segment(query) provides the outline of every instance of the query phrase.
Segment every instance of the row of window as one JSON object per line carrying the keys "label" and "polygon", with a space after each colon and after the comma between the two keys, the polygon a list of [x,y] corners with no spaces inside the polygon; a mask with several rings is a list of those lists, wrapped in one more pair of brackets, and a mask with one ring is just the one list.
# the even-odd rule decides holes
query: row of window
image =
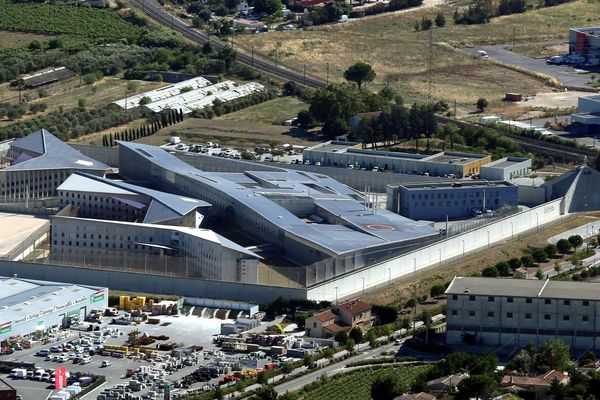
{"label": "row of window", "polygon": [[[482,193],[478,191],[474,191],[468,192],[465,191],[461,192],[442,193],[418,194],[412,194],[410,199],[433,199],[448,199],[446,198],[454,199],[456,193],[456,198],[479,198]],[[486,197],[491,200],[494,197],[499,198],[500,196],[499,190],[494,192],[488,192]]]}
{"label": "row of window", "polygon": [[[504,316],[508,319],[513,319],[514,315],[512,312],[507,312]],[[469,317],[476,317],[477,313],[473,309],[468,312]],[[572,316],[564,314],[562,320],[565,321],[570,321]],[[495,312],[489,311],[486,316],[490,318],[495,318]],[[525,319],[530,320],[532,319],[532,313],[524,313]],[[544,320],[551,320],[552,318],[551,314],[544,314]],[[585,315],[581,317],[583,322],[589,322],[589,316]],[[452,310],[452,315],[457,316],[459,311],[456,310]]]}
{"label": "row of window", "polygon": [[[566,300],[562,300],[563,305],[567,306],[571,305],[571,300],[564,299]],[[512,297],[506,297],[506,303],[514,303],[514,298]],[[477,296],[471,295],[469,297],[469,301],[473,302],[477,300]],[[552,304],[552,299],[544,299],[544,304],[548,305]],[[488,296],[488,302],[495,302],[495,296]],[[531,304],[533,299],[531,298],[525,298],[525,302],[528,304]],[[583,306],[589,306],[589,300],[583,300],[582,303]],[[454,294],[456,295],[452,295],[452,300],[458,300],[458,295]]]}

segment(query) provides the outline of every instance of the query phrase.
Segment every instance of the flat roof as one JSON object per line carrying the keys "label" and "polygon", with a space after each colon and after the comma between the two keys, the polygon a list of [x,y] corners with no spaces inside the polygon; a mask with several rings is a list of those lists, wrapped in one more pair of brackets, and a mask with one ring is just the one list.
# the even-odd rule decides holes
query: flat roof
{"label": "flat roof", "polygon": [[479,188],[482,189],[500,187],[516,187],[513,183],[506,181],[470,181],[462,180],[458,182],[423,183],[416,183],[400,185],[396,186],[410,190],[428,190],[451,189]]}
{"label": "flat roof", "polygon": [[15,278],[4,278],[0,277],[0,318],[3,321],[16,321],[28,318],[28,316],[36,316],[28,319],[37,318],[37,313],[49,311],[54,307],[64,305],[63,309],[88,301],[89,296],[105,288],[96,287],[84,285],[80,285]]}
{"label": "flat roof", "polygon": [[0,236],[0,258],[5,257],[14,249],[20,245],[25,240],[31,236],[32,234],[45,225],[49,224],[49,220],[29,215],[5,213],[0,213],[0,232],[3,232]]}
{"label": "flat roof", "polygon": [[482,168],[495,168],[502,169],[530,161],[531,160],[527,158],[511,157],[505,157],[487,164],[483,165]]}
{"label": "flat roof", "polygon": [[447,164],[455,164],[464,165],[474,161],[482,159],[489,156],[484,154],[467,153],[445,152],[441,152],[430,157],[425,161]]}
{"label": "flat roof", "polygon": [[526,297],[537,298],[560,299],[588,300],[600,300],[600,283],[596,282],[583,282],[523,279],[484,278],[480,277],[455,277],[446,291],[446,294],[455,294],[489,296]]}

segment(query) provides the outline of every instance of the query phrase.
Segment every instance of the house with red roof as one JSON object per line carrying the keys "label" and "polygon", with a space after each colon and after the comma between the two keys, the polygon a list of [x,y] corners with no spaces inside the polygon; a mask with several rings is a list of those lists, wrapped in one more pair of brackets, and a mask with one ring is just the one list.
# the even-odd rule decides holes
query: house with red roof
{"label": "house with red roof", "polygon": [[357,299],[340,304],[322,312],[316,314],[306,319],[305,324],[305,332],[307,337],[322,338],[327,338],[335,336],[338,332],[349,331],[358,326],[362,331],[371,327],[371,305]]}

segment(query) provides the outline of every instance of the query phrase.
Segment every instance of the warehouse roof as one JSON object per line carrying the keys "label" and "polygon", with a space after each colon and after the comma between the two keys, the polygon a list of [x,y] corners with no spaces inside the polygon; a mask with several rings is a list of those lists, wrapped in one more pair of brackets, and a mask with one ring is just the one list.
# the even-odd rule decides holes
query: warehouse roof
{"label": "warehouse roof", "polygon": [[55,82],[69,77],[75,75],[74,72],[64,67],[61,67],[49,70],[40,72],[32,75],[24,76],[20,79],[26,87],[36,87]]}
{"label": "warehouse roof", "polygon": [[[309,241],[329,254],[339,254],[368,247],[384,245],[432,237],[440,233],[431,226],[420,224],[384,209],[370,210],[356,191],[325,175],[283,169],[277,172],[267,171],[248,171],[243,174],[236,174],[200,171],[158,147],[126,142],[119,142],[121,147],[134,152],[160,167],[208,186],[226,196],[237,201],[236,207],[250,209],[275,225],[288,235],[295,236],[298,240]],[[312,204],[318,214],[330,224],[310,224],[303,217],[292,213],[288,203],[301,202],[306,205]]]}
{"label": "warehouse roof", "polygon": [[503,169],[511,166],[516,165],[530,161],[532,161],[528,158],[514,157],[505,157],[500,159],[484,165],[480,168],[492,168]]}
{"label": "warehouse roof", "polygon": [[59,139],[44,129],[32,133],[27,136],[15,140],[11,143],[9,153],[14,149],[20,150],[20,156],[13,160],[12,165],[3,169],[3,171],[33,170],[54,169],[104,170],[108,170],[109,166],[84,155]]}
{"label": "warehouse roof", "polygon": [[129,109],[138,107],[141,99],[145,97],[149,98],[153,102],[168,98],[180,94],[183,88],[189,89],[193,90],[211,85],[211,82],[202,77],[198,77],[183,81],[139,94],[134,96],[130,96],[119,100],[113,103],[125,109]]}
{"label": "warehouse roof", "polygon": [[[492,296],[523,297],[557,299],[592,300],[600,300],[600,283],[592,282],[582,282],[564,281],[511,279],[509,283],[505,280],[497,278],[463,277],[455,277],[446,291],[446,294],[460,294],[469,295]],[[501,283],[506,281],[506,285]]]}
{"label": "warehouse roof", "polygon": [[516,185],[510,182],[506,181],[467,180],[462,180],[457,182],[446,182],[424,183],[411,183],[400,185],[389,185],[393,187],[397,186],[409,190],[429,190],[452,189],[478,188],[482,189],[500,187],[516,187]]}
{"label": "warehouse roof", "polygon": [[55,307],[67,308],[88,300],[90,295],[102,289],[97,287],[51,282],[12,278],[0,278],[0,319],[3,321],[17,321],[23,319],[30,319],[37,318],[37,315],[46,311],[51,310]]}
{"label": "warehouse roof", "polygon": [[[113,195],[115,199],[137,208],[143,208],[148,207],[143,223],[153,223],[170,219],[185,215],[199,207],[207,207],[211,205],[204,201],[154,190],[120,181],[112,180],[83,173],[74,173],[56,189],[60,191],[101,193]],[[116,197],[119,195],[142,196],[147,198],[134,201],[130,199],[122,197]]]}

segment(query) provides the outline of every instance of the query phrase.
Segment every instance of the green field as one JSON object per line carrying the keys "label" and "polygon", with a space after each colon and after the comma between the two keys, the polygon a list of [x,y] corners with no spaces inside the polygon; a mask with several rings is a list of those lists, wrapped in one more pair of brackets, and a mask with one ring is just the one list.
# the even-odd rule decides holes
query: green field
{"label": "green field", "polygon": [[46,40],[52,37],[50,36],[37,34],[6,31],[0,31],[0,49],[15,48],[28,45],[30,43],[35,40]]}
{"label": "green field", "polygon": [[391,375],[397,377],[406,383],[409,388],[412,385],[418,375],[430,369],[430,365],[399,365],[401,366],[372,367],[362,368],[351,372],[335,375],[319,385],[314,389],[310,389],[305,392],[303,398],[306,400],[371,400],[370,392],[371,386],[376,377]]}
{"label": "green field", "polygon": [[115,12],[109,9],[101,9],[89,7],[34,3],[15,3],[9,0],[0,0],[0,29],[39,33],[62,34],[69,34],[94,38],[106,38],[110,39],[135,38],[140,35],[141,29],[125,21]]}
{"label": "green field", "polygon": [[281,97],[253,106],[243,109],[239,111],[216,118],[218,120],[230,120],[281,125],[283,121],[297,116],[298,112],[308,108],[309,105],[294,97]]}

